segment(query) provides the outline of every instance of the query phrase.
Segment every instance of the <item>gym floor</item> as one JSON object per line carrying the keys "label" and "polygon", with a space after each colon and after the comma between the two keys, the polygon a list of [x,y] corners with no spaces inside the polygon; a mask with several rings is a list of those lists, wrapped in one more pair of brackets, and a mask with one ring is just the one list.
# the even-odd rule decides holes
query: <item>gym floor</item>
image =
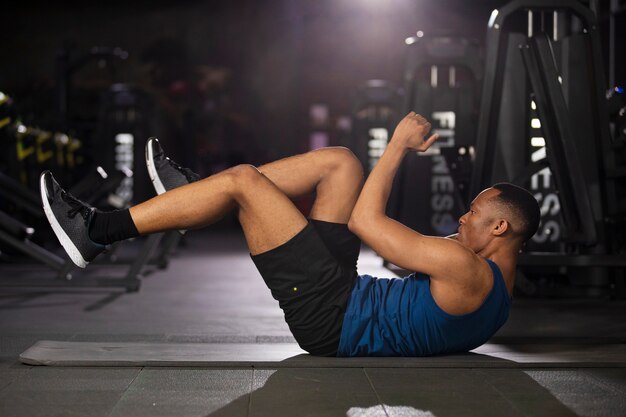
{"label": "gym floor", "polygon": [[[28,366],[20,363],[17,356],[38,340],[197,343],[233,343],[241,348],[270,343],[294,343],[280,311],[250,260],[242,236],[222,229],[189,233],[172,258],[167,270],[148,269],[138,293],[125,293],[123,289],[108,288],[90,289],[0,288],[0,416],[134,416],[418,416],[626,416],[626,355],[621,354],[626,343],[626,305],[625,301],[553,300],[515,299],[509,321],[490,342],[503,345],[531,343],[542,345],[557,361],[562,344],[583,345],[590,358],[582,364],[555,367],[549,362],[537,368],[500,367],[495,361],[482,366],[414,367],[388,367],[385,358],[373,362],[372,368],[294,367],[269,368],[244,366],[216,368],[153,367],[121,367],[117,368]],[[42,266],[0,265],[3,282],[53,276]],[[359,272],[392,277],[370,250],[362,250]],[[87,280],[94,273],[119,274],[119,267],[94,266],[74,278]],[[598,350],[607,347],[617,350],[618,360],[610,365],[597,359]],[[231,356],[236,361],[236,347]]]}

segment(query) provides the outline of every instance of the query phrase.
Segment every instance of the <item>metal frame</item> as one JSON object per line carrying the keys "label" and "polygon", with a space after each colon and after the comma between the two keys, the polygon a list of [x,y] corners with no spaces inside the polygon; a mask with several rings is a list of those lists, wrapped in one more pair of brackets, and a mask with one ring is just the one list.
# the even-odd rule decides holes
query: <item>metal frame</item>
{"label": "metal frame", "polygon": [[139,253],[130,264],[124,263],[100,263],[96,262],[91,266],[111,266],[116,267],[127,266],[128,270],[120,278],[98,276],[98,272],[73,277],[72,272],[78,270],[69,258],[64,259],[50,252],[27,239],[20,240],[10,235],[4,231],[0,229],[0,240],[12,246],[57,271],[56,279],[51,279],[46,277],[20,280],[13,277],[4,277],[0,282],[0,287],[74,287],[78,288],[87,287],[124,287],[127,292],[135,292],[140,289],[141,281],[141,273],[145,266],[152,263],[153,256],[163,237],[164,233],[159,233],[148,236]]}
{"label": "metal frame", "polygon": [[607,126],[601,128],[598,133],[603,143],[608,143],[609,139],[608,124],[608,115],[602,111],[600,103],[604,103],[603,90],[606,84],[601,66],[602,62],[600,38],[593,13],[579,2],[575,0],[514,0],[498,10],[488,27],[485,74],[483,80],[483,89],[481,97],[481,108],[477,135],[475,167],[470,186],[470,195],[475,195],[489,184],[491,173],[487,168],[486,161],[493,161],[496,145],[496,130],[501,99],[501,93],[504,76],[504,68],[508,46],[506,37],[503,31],[509,17],[520,10],[566,10],[581,18],[589,37],[591,43],[592,63],[595,79],[598,85],[592,86],[596,94],[595,100],[598,106],[590,106],[598,126]]}
{"label": "metal frame", "polygon": [[14,237],[3,230],[0,230],[0,240],[50,267],[57,272],[56,278],[60,280],[71,280],[71,271],[74,267],[73,263],[68,259],[65,260],[26,238],[21,240]]}
{"label": "metal frame", "polygon": [[[433,66],[440,67],[465,67],[470,70],[476,78],[477,82],[480,82],[483,72],[482,61],[479,57],[479,53],[480,49],[477,44],[466,38],[458,36],[443,37],[432,37],[424,36],[424,38],[414,38],[415,42],[409,45],[409,51],[404,73],[404,84],[405,92],[402,110],[406,112],[412,110],[412,103],[414,98],[416,83],[415,81],[417,69],[426,63]],[[459,44],[463,50],[462,56],[450,56],[430,54],[428,50],[432,38],[448,38],[453,42]]]}
{"label": "metal frame", "polygon": [[[368,140],[371,139],[368,132],[370,128],[384,128],[387,132],[387,143],[390,139],[394,127],[400,117],[399,110],[401,99],[398,88],[391,82],[384,80],[370,80],[359,86],[353,98],[352,115],[353,124],[349,146],[363,165],[367,176],[370,171],[370,160]],[[371,108],[375,108],[379,109],[382,107],[388,107],[391,111],[390,117],[384,121],[382,117],[374,123],[369,117],[363,117],[359,114],[364,110]],[[375,114],[376,118],[381,115]]]}
{"label": "metal frame", "polygon": [[593,245],[597,240],[598,234],[590,202],[590,198],[586,187],[577,187],[577,184],[584,184],[583,170],[575,144],[581,141],[575,137],[579,134],[574,126],[570,126],[567,108],[561,86],[558,80],[559,75],[549,41],[545,34],[531,38],[529,43],[521,48],[522,56],[530,81],[547,146],[547,159],[553,175],[562,205],[569,209],[563,211],[563,219],[569,235],[564,239]]}
{"label": "metal frame", "polygon": [[[0,287],[123,287],[129,292],[134,292],[139,290],[141,283],[140,274],[147,264],[155,264],[162,269],[167,267],[168,257],[179,241],[180,237],[177,231],[170,232],[157,255],[157,249],[165,233],[154,234],[147,237],[138,254],[130,263],[114,262],[96,262],[92,264],[119,267],[123,266],[129,268],[120,278],[108,277],[98,277],[96,272],[73,278],[72,271],[78,270],[70,259],[60,257],[30,240],[32,233],[21,233],[20,229],[27,229],[11,216],[5,215],[3,219],[6,227],[0,228],[0,240],[10,246],[53,269],[56,273],[55,278],[46,277],[21,280],[15,277],[4,277],[0,283]],[[0,192],[12,196],[20,196],[19,200],[12,199],[23,210],[41,217],[43,212],[38,196],[8,176],[0,173]],[[92,191],[86,201],[91,202],[97,196],[102,196],[104,192],[112,190],[115,182],[121,179],[120,175],[105,178],[96,173],[77,185],[88,191]],[[95,188],[93,182],[100,184]],[[86,182],[92,182],[91,186]]]}

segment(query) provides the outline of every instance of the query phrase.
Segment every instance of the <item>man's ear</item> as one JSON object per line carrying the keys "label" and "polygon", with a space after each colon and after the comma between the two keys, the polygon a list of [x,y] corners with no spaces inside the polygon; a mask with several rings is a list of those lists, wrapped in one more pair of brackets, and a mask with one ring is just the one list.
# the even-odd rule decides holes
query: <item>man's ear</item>
{"label": "man's ear", "polygon": [[494,228],[492,229],[492,233],[496,236],[501,236],[507,231],[509,227],[509,222],[504,219],[498,219],[495,224]]}

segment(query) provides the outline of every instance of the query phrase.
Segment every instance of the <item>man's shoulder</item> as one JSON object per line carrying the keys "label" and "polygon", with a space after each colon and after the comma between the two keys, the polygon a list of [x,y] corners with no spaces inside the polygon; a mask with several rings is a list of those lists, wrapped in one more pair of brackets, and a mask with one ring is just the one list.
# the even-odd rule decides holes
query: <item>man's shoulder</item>
{"label": "man's shoulder", "polygon": [[438,272],[430,274],[431,279],[441,281],[452,282],[450,281],[464,282],[473,280],[475,276],[485,270],[485,268],[489,269],[483,258],[478,255],[471,249],[456,240],[445,238],[434,238],[439,240],[440,244],[435,246],[432,250],[437,250],[438,253],[431,256],[432,260],[440,265],[438,268],[433,268]]}
{"label": "man's shoulder", "polygon": [[474,254],[474,257],[469,256],[468,266],[460,270],[456,273],[452,274],[445,279],[431,279],[431,292],[436,302],[443,310],[452,314],[464,314],[472,311],[476,308],[481,305],[484,300],[491,290],[494,283],[492,270],[486,259]]}

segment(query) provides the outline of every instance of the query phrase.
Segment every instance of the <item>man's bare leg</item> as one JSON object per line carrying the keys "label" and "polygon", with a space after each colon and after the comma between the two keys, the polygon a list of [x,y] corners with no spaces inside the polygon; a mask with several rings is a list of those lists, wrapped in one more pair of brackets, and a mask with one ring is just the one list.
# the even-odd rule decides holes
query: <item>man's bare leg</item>
{"label": "man's bare leg", "polygon": [[361,165],[348,149],[340,148],[327,148],[274,162],[257,168],[249,165],[237,166],[205,179],[170,191],[131,208],[130,213],[140,234],[148,234],[166,230],[199,228],[216,222],[231,210],[236,210],[251,253],[258,254],[274,248],[286,242],[303,229],[307,221],[289,199],[316,191],[317,196],[311,212],[311,218],[332,222],[347,223],[363,182]]}
{"label": "man's bare leg", "polygon": [[284,193],[291,198],[295,198],[316,192],[316,198],[309,216],[314,219],[338,223],[347,223],[363,185],[363,169],[360,162],[349,149],[340,147],[321,148],[304,154],[290,157],[260,166],[259,170],[265,175]]}

